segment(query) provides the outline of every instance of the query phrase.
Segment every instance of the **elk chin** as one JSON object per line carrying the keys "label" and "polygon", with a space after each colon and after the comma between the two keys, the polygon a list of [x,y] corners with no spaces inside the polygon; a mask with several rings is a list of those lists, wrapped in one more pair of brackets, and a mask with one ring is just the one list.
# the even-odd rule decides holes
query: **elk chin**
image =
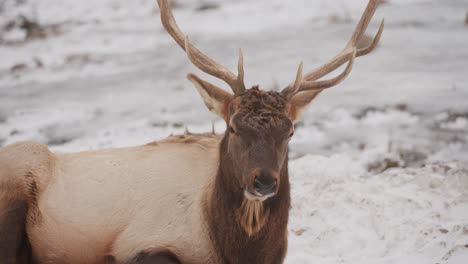
{"label": "elk chin", "polygon": [[260,231],[264,227],[268,220],[270,211],[269,208],[265,207],[263,202],[270,197],[275,195],[274,194],[266,196],[260,196],[253,194],[245,188],[244,194],[244,198],[240,207],[237,212],[238,221],[248,236],[251,237]]}

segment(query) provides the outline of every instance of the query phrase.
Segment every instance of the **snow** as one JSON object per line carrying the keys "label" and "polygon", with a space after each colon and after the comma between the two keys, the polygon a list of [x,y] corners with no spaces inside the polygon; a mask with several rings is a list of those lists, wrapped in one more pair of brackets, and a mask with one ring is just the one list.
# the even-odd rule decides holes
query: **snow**
{"label": "snow", "polygon": [[[468,229],[467,200],[468,180],[466,176],[468,167],[454,163],[428,165],[415,169],[394,169],[378,175],[368,175],[363,167],[345,155],[338,154],[330,157],[316,156],[307,156],[292,162],[291,167],[294,180],[292,188],[295,201],[291,213],[291,236],[288,263],[407,263],[434,263],[441,260],[451,250],[462,251],[455,254],[468,257],[468,252],[464,248],[468,241],[467,233]],[[447,263],[465,263],[453,260]],[[302,230],[302,234],[298,235],[296,230]]]}
{"label": "snow", "polygon": [[[293,203],[290,213],[288,263],[442,263],[465,264],[468,258],[468,48],[468,27],[464,25],[468,0],[389,0],[377,12],[368,32],[374,34],[381,19],[385,17],[386,26],[380,47],[371,55],[358,59],[352,73],[343,84],[322,94],[305,114],[291,143],[290,164]],[[0,2],[0,146],[23,140],[34,140],[50,144],[52,151],[63,152],[136,145],[165,137],[172,133],[182,133],[186,124],[194,132],[209,131],[214,120],[217,131],[223,131],[225,125],[206,110],[196,91],[185,78],[187,72],[198,72],[162,29],[155,1],[91,0],[5,0]],[[304,61],[307,70],[319,65],[337,53],[346,42],[367,1],[283,0],[229,1],[179,0],[174,13],[181,27],[202,50],[234,70],[238,46],[244,49],[247,84],[259,84],[263,87],[284,86],[293,80],[299,62]],[[25,40],[26,33],[20,29],[5,30],[5,26],[20,14],[36,19],[42,25],[58,28],[43,39]],[[202,3],[214,4],[215,8],[196,12]],[[208,78],[224,87],[221,82]]]}

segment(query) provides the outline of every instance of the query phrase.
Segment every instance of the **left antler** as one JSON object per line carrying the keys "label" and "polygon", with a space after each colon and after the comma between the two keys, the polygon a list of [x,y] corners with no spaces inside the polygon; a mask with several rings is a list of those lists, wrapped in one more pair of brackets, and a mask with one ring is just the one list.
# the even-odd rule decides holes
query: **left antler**
{"label": "left antler", "polygon": [[245,90],[244,78],[243,59],[242,50],[239,50],[238,75],[237,76],[232,72],[203,53],[189,42],[188,38],[182,33],[175,20],[167,0],[157,0],[160,7],[162,23],[166,30],[178,44],[186,53],[193,64],[204,72],[220,79],[226,82],[232,89],[235,94],[239,94]]}
{"label": "left antler", "polygon": [[[382,20],[379,30],[372,42],[368,47],[357,49],[357,43],[361,38],[365,32],[381,0],[370,0],[350,40],[342,52],[341,52],[330,61],[322,66],[302,77],[302,62],[299,68],[296,80],[294,83],[285,88],[282,92],[287,98],[290,98],[296,94],[307,91],[318,91],[335,86],[345,79],[351,71],[352,69],[355,57],[359,57],[369,54],[378,44],[384,28],[384,21]],[[316,81],[319,79],[334,71],[348,61],[346,69],[341,74],[334,78],[322,81]]]}

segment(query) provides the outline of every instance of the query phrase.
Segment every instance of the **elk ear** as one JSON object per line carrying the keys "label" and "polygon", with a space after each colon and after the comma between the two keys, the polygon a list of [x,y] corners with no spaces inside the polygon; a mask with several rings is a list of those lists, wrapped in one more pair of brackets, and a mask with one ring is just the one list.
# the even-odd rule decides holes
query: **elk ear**
{"label": "elk ear", "polygon": [[229,119],[228,118],[228,106],[233,97],[233,95],[214,85],[208,82],[201,79],[197,76],[193,74],[189,74],[187,77],[195,86],[197,89],[209,110],[219,116],[225,120]]}
{"label": "elk ear", "polygon": [[305,111],[310,104],[318,95],[321,91],[321,90],[317,91],[308,91],[297,94],[292,97],[289,102],[290,104],[289,114],[289,118],[295,123],[299,121],[303,112]]}

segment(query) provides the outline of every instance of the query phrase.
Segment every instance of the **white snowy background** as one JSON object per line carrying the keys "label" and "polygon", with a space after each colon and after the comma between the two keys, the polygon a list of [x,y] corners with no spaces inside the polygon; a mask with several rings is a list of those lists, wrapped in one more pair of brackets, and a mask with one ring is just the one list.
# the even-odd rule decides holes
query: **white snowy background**
{"label": "white snowy background", "polygon": [[[377,13],[368,31],[369,36],[374,34],[381,19],[385,18],[386,28],[379,47],[373,54],[357,59],[353,72],[346,81],[318,97],[303,118],[291,143],[292,208],[290,214],[288,263],[431,263],[468,263],[468,23],[468,0],[386,0]],[[48,144],[54,151],[63,152],[136,145],[167,137],[170,133],[182,133],[185,125],[195,132],[209,131],[213,120],[220,133],[225,125],[207,111],[196,91],[186,79],[186,74],[196,70],[161,26],[158,9],[154,0],[0,0],[0,146],[23,140],[34,140]],[[367,0],[236,0],[174,0],[174,11],[179,24],[195,44],[212,57],[235,70],[237,48],[244,49],[248,85],[259,84],[265,89],[284,86],[293,80],[298,63],[303,60],[307,69],[312,69],[334,56],[346,43],[366,4]]]}

